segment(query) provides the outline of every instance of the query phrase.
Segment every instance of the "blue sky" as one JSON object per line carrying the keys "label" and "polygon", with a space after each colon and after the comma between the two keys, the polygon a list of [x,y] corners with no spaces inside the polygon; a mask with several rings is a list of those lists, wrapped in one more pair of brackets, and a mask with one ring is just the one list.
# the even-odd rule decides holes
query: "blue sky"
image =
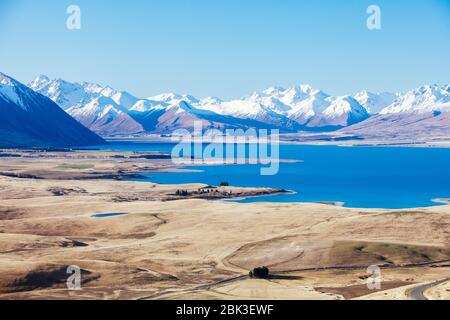
{"label": "blue sky", "polygon": [[[373,91],[402,91],[427,83],[450,83],[450,0],[316,0],[312,1],[286,0],[108,0],[0,0],[0,70],[25,83],[40,74],[75,81],[91,81],[129,91],[137,96],[144,97],[169,91],[192,94],[199,97],[216,96],[226,99],[239,97],[273,85],[288,86],[303,83],[308,83],[331,94],[346,94],[368,88]],[[382,31],[371,31],[366,28],[366,8],[372,4],[380,5],[382,12]],[[71,31],[66,28],[66,8],[71,4],[80,5],[82,16],[82,30]]]}

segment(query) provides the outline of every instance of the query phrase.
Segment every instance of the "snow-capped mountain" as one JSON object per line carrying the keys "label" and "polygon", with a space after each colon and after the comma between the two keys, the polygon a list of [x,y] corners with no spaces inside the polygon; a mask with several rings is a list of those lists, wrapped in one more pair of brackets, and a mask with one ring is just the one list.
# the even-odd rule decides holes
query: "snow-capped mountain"
{"label": "snow-capped mountain", "polygon": [[105,142],[98,136],[72,118],[50,99],[34,91],[10,77],[0,73],[0,147],[69,147],[104,144]]}
{"label": "snow-capped mountain", "polygon": [[413,141],[425,137],[441,137],[450,135],[450,93],[447,86],[429,85],[424,85],[418,88],[399,95],[389,106],[380,111],[380,113],[364,121],[341,130],[346,133],[357,135],[366,139],[368,138],[381,140],[388,139],[404,139]]}
{"label": "snow-capped mountain", "polygon": [[103,89],[97,85],[88,85],[84,86],[81,84],[68,82],[61,79],[51,80],[46,76],[41,75],[34,80],[28,86],[35,91],[48,97],[61,107],[62,109],[66,110],[71,107],[83,105],[87,103]]}
{"label": "snow-capped mountain", "polygon": [[424,85],[416,89],[407,92],[406,94],[402,95],[391,104],[380,112],[382,114],[407,113],[411,112],[414,113],[423,113],[437,111],[450,111],[450,92],[448,91],[448,87],[435,85]]}
{"label": "snow-capped mountain", "polygon": [[175,93],[166,93],[147,98],[147,100],[163,102],[169,105],[174,105],[179,103],[182,101],[186,102],[190,104],[194,104],[199,103],[198,99],[190,95],[182,95]]}
{"label": "snow-capped mountain", "polygon": [[217,99],[212,99],[210,98],[206,101],[202,101],[195,105],[197,108],[215,113],[219,115],[235,118],[237,122],[244,121],[254,121],[259,123],[258,127],[272,127],[283,128],[288,130],[293,128],[294,124],[284,115],[275,111],[271,105],[267,105],[251,97],[240,100],[235,100],[223,102]]}
{"label": "snow-capped mountain", "polygon": [[379,93],[373,93],[366,90],[358,93],[352,97],[359,102],[367,111],[369,114],[373,115],[378,114],[384,109],[393,103],[400,95],[392,93],[387,92]]}
{"label": "snow-capped mountain", "polygon": [[320,90],[313,89],[308,84],[286,89],[279,87],[272,87],[261,92],[257,92],[243,99],[224,102],[217,99],[209,98],[205,101],[201,101],[197,106],[200,108],[212,111],[219,114],[231,116],[241,119],[252,119],[270,125],[292,130],[328,129],[338,127],[343,127],[364,120],[369,116],[363,107],[355,100],[350,97],[332,97]]}
{"label": "snow-capped mountain", "polygon": [[101,96],[92,100],[84,106],[75,106],[67,109],[67,112],[85,126],[103,136],[124,135],[141,133],[145,130],[142,125],[134,120],[128,113],[127,109],[116,103],[111,97]]}
{"label": "snow-capped mountain", "polygon": [[60,79],[52,80],[45,76],[40,76],[30,83],[30,87],[52,99],[76,119],[101,135],[123,135],[153,132],[158,133],[168,133],[179,128],[192,129],[193,121],[202,121],[205,128],[250,127],[265,128],[277,128],[287,132],[304,131],[332,131],[362,123],[379,115],[416,112],[446,111],[449,107],[450,86],[424,86],[404,94],[384,93],[379,94],[363,91],[353,95],[335,97],[305,84],[289,88],[273,87],[252,94],[241,99],[226,101],[213,97],[201,99],[192,96],[173,93],[165,93],[144,99],[140,99],[124,91],[121,91],[91,83],[71,83]]}
{"label": "snow-capped mountain", "polygon": [[289,114],[289,117],[301,125],[306,125],[311,118],[324,112],[330,104],[329,97],[328,95],[321,91],[318,90],[313,92],[302,100],[296,100],[293,105],[292,109]]}
{"label": "snow-capped mountain", "polygon": [[69,114],[81,123],[93,131],[103,136],[137,134],[144,131],[143,126],[131,117],[128,110],[138,103],[139,99],[124,91],[118,91],[108,86],[104,87],[97,84],[85,82],[79,83],[74,83],[59,79],[51,80],[46,76],[39,76],[29,84],[30,88],[50,98]]}
{"label": "snow-capped mountain", "polygon": [[100,93],[102,96],[109,97],[117,104],[127,109],[129,109],[133,107],[139,100],[139,99],[133,96],[127,92],[126,91],[120,92],[114,90],[109,87],[105,89]]}
{"label": "snow-capped mountain", "polygon": [[331,97],[326,99],[330,103],[326,109],[320,113],[312,117],[307,123],[307,127],[327,127],[336,128],[349,126],[362,121],[370,117],[366,109],[359,104],[355,99],[349,96],[342,97]]}
{"label": "snow-capped mountain", "polygon": [[57,103],[62,108],[65,110],[77,106],[81,106],[100,96],[109,97],[119,105],[125,108],[129,109],[140,100],[126,91],[118,91],[108,86],[104,87],[97,84],[85,82],[79,83],[74,83],[59,79],[50,80],[46,75],[39,76],[29,84],[30,88],[37,92],[47,96]]}

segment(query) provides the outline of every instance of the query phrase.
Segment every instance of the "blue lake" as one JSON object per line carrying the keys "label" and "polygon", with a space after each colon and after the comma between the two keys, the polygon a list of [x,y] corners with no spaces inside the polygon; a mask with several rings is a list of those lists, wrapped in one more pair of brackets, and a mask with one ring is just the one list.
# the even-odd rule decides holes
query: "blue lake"
{"label": "blue lake", "polygon": [[[214,185],[225,182],[235,186],[258,187],[272,187],[295,191],[294,194],[243,199],[238,202],[344,202],[346,207],[377,208],[385,208],[396,209],[438,205],[431,200],[438,198],[450,198],[450,149],[432,148],[386,147],[352,147],[280,145],[280,158],[300,160],[304,162],[290,163],[280,163],[279,174],[272,176],[261,176],[259,165],[235,165],[186,167],[190,169],[202,170],[202,172],[178,173],[160,173],[147,175],[148,181],[166,184],[191,183],[202,183]],[[137,143],[115,142],[103,149],[142,151],[161,151],[170,152],[173,145],[164,143]]]}
{"label": "blue lake", "polygon": [[92,215],[92,218],[105,218],[121,216],[127,215],[127,213],[104,213],[100,214],[96,214]]}

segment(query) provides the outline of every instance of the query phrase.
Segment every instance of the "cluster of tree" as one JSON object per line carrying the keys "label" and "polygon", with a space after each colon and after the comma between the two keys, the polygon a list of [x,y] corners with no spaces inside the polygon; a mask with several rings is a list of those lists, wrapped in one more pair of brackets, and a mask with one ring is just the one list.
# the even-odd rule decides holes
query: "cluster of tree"
{"label": "cluster of tree", "polygon": [[214,192],[218,191],[217,190],[213,190],[204,188],[200,188],[202,189],[198,189],[198,193],[203,194]]}
{"label": "cluster of tree", "polygon": [[217,194],[219,193],[223,195],[227,194],[231,196],[232,195],[232,191],[227,191],[229,192],[224,191],[220,191],[216,189],[212,189],[202,188],[200,189],[198,189],[198,193],[201,194]]}
{"label": "cluster of tree", "polygon": [[185,196],[183,197],[189,196],[189,192],[186,190],[177,190],[176,193],[177,196]]}
{"label": "cluster of tree", "polygon": [[264,266],[265,267],[261,267],[255,268],[253,270],[249,272],[249,276],[252,278],[263,279],[268,279],[270,274],[270,272],[268,268]]}

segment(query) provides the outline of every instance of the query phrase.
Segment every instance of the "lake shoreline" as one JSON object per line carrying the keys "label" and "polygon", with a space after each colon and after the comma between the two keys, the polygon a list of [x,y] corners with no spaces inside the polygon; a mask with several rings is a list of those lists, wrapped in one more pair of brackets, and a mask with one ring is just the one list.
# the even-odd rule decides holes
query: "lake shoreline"
{"label": "lake shoreline", "polygon": [[[88,162],[98,157],[104,160],[109,158],[123,164],[123,168],[115,170],[80,170],[84,167],[79,165],[74,167],[70,165],[65,169],[66,164],[61,160],[61,170],[57,171],[36,170],[16,171],[0,170],[0,175],[12,178],[27,179],[80,180],[95,180],[102,179],[135,181],[173,185],[194,184],[215,186],[225,181],[239,188],[244,188],[263,191],[241,193],[231,197],[224,193],[223,197],[215,195],[201,195],[193,194],[193,198],[204,198],[212,200],[223,198],[245,203],[264,202],[274,203],[278,202],[293,203],[322,203],[340,205],[350,208],[408,209],[435,206],[449,203],[441,201],[437,201],[432,197],[421,200],[423,204],[394,206],[388,205],[365,205],[353,204],[343,197],[339,196],[324,196],[316,195],[314,199],[305,197],[302,189],[309,186],[302,181],[298,186],[284,185],[283,181],[285,178],[289,179],[291,175],[277,176],[276,183],[261,179],[260,175],[252,176],[250,172],[246,173],[246,165],[209,163],[189,165],[172,164],[168,152],[160,151],[113,151],[115,146],[108,146],[113,150],[86,150],[72,151],[65,153],[59,150],[53,153],[49,151],[41,152],[34,150],[0,153],[3,160],[8,161],[34,159],[45,161],[53,159],[67,159],[67,162],[74,160]],[[287,159],[278,161],[285,167],[299,165],[300,169],[315,161],[294,159]],[[208,179],[211,169],[214,173],[225,170],[226,175],[221,178]],[[248,176],[253,183],[239,183],[242,176]],[[241,169],[245,171],[233,175],[228,174]],[[327,151],[319,146],[316,152]],[[55,194],[63,193],[67,191],[56,190]],[[170,199],[180,199],[171,195]],[[352,153],[362,149],[356,148]],[[177,178],[172,181],[171,175]],[[372,147],[364,150],[374,150]],[[413,185],[404,185],[409,188]],[[227,169],[217,169],[222,167]],[[296,175],[295,171],[291,173]],[[161,176],[163,172],[165,177]]]}
{"label": "lake shoreline", "polygon": [[[21,178],[0,175],[0,299],[117,299],[122,300],[179,298],[184,299],[230,299],[229,292],[233,290],[233,298],[344,299],[346,287],[365,284],[364,276],[367,265],[384,266],[383,275],[396,283],[395,294],[407,298],[406,276],[418,285],[448,277],[449,268],[445,261],[450,260],[450,252],[447,247],[450,205],[402,210],[362,209],[345,208],[327,203],[244,203],[187,198],[165,201],[179,190],[195,192],[202,188],[215,189],[203,184],[187,184],[171,185],[148,182],[111,179],[75,179],[81,177],[132,171],[177,169],[167,159],[129,158],[137,155],[132,152],[82,151],[67,153],[30,154],[22,158],[1,158],[0,171],[25,175]],[[57,275],[66,274],[67,266],[79,265],[83,276],[83,291],[67,291]],[[272,274],[280,276],[276,283],[248,278],[249,270],[262,265],[269,266]],[[357,289],[357,298],[383,297],[392,291],[369,292]],[[221,187],[220,191],[249,192],[268,190],[255,188]],[[331,287],[336,288],[332,295],[322,289]]]}
{"label": "lake shoreline", "polygon": [[[358,140],[336,141],[319,140],[301,141],[296,141],[293,139],[283,139],[283,135],[280,135],[280,145],[293,145],[316,146],[325,146],[348,147],[383,147],[390,148],[388,147],[399,148],[441,148],[446,149],[450,148],[450,139],[439,141],[403,142],[398,141],[374,140],[375,141],[367,140]],[[158,143],[175,144],[178,142],[173,141],[169,138],[153,137],[107,137],[104,139],[108,142],[126,142],[149,143]],[[203,142],[207,145],[210,141]]]}

